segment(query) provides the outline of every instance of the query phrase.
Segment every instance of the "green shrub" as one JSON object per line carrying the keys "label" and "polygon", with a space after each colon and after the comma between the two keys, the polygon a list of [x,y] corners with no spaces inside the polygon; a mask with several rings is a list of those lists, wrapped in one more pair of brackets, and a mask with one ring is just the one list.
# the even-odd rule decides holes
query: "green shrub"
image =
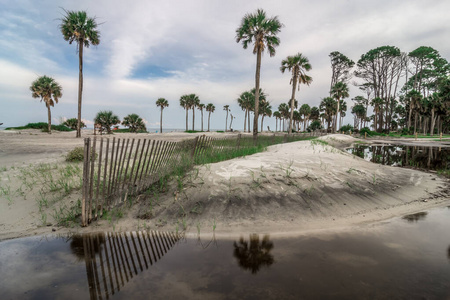
{"label": "green shrub", "polygon": [[314,122],[313,120],[307,129],[308,132],[314,131],[318,129],[322,129],[323,128],[320,121],[318,120],[314,120]]}
{"label": "green shrub", "polygon": [[[5,130],[15,130],[34,129],[39,129],[44,132],[48,132],[48,123],[43,122],[40,122],[36,123],[29,123],[26,125],[25,126],[13,127],[6,128]],[[67,127],[63,125],[51,125],[51,129],[53,130],[60,131],[73,131],[72,129]]]}
{"label": "green shrub", "polygon": [[66,161],[71,162],[79,162],[83,161],[84,157],[84,148],[82,147],[76,147],[68,153],[66,157]]}
{"label": "green shrub", "polygon": [[350,131],[354,132],[354,127],[348,124],[343,126],[340,129],[341,132],[345,132],[345,133]]}

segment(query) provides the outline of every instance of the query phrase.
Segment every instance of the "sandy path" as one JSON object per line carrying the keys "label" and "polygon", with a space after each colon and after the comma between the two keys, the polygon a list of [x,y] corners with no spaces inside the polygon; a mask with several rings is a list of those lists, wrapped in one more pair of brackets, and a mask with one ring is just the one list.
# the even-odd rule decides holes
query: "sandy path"
{"label": "sandy path", "polygon": [[[43,211],[39,211],[39,198],[44,190],[24,185],[23,173],[27,170],[35,170],[40,163],[49,163],[56,167],[49,172],[56,172],[65,167],[64,156],[69,150],[82,145],[82,139],[74,139],[74,133],[58,133],[50,135],[31,130],[18,133],[8,133],[0,131],[0,187],[10,186],[14,192],[22,188],[22,193],[12,192],[10,196],[0,196],[0,239],[50,232],[54,229],[58,232],[85,232],[103,230],[140,230],[144,229],[177,230],[185,229],[192,233],[211,233],[214,227],[217,234],[227,235],[246,232],[293,234],[315,230],[342,228],[368,223],[418,211],[437,206],[450,205],[449,181],[436,175],[414,170],[383,166],[370,163],[331,146],[343,147],[355,141],[351,136],[335,135],[321,138],[329,144],[311,141],[305,141],[272,146],[265,152],[224,162],[198,167],[184,178],[182,191],[176,194],[176,182],[171,183],[167,192],[152,198],[139,197],[139,203],[130,208],[120,207],[122,217],[117,219],[101,220],[86,228],[68,228],[56,227],[51,213],[63,205],[72,206],[81,196],[79,190],[75,190],[51,203]],[[159,134],[116,134],[117,137],[138,137],[156,139],[179,140],[196,136],[192,134],[176,133]],[[87,130],[83,136],[93,136]],[[43,212],[48,216],[43,223]]]}

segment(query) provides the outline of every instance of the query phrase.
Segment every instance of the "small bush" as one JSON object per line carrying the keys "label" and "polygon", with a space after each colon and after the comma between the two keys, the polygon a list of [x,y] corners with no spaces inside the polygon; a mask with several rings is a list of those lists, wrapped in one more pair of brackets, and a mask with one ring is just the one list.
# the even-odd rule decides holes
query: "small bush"
{"label": "small bush", "polygon": [[340,128],[340,131],[346,133],[350,131],[354,132],[354,127],[348,124],[349,125],[345,125]]}
{"label": "small bush", "polygon": [[360,135],[364,136],[366,132],[370,137],[370,132],[371,132],[369,128],[367,127],[365,127],[360,130]]}
{"label": "small bush", "polygon": [[68,153],[66,157],[66,161],[73,162],[79,162],[83,161],[84,157],[84,148],[82,147],[76,147]]}

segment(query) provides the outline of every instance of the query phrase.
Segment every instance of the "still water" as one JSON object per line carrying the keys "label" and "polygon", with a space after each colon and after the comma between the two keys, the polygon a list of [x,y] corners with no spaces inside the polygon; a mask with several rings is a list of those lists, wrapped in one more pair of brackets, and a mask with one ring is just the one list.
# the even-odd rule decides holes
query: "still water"
{"label": "still water", "polygon": [[235,239],[222,239],[200,240],[193,238],[183,238],[172,233],[151,232],[115,233],[65,237],[31,237],[0,242],[0,299],[201,299],[388,299],[450,299],[450,206],[390,220],[380,224],[356,228],[348,232],[311,234],[293,238],[273,237],[266,235],[245,234]]}
{"label": "still water", "polygon": [[450,147],[427,147],[398,145],[360,145],[355,147],[347,149],[347,152],[365,159],[372,162],[392,166],[407,166],[433,170],[450,170]]}

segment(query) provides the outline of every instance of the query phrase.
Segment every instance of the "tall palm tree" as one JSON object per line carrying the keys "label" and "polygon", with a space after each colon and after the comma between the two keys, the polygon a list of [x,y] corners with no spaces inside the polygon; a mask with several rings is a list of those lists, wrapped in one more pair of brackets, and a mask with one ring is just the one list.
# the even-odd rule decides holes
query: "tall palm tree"
{"label": "tall palm tree", "polygon": [[323,116],[324,118],[327,122],[327,129],[329,132],[330,128],[331,124],[330,124],[333,119],[333,116],[336,114],[337,110],[337,103],[334,99],[330,97],[325,97],[327,98],[323,98],[320,104],[320,111],[323,112]]}
{"label": "tall palm tree", "polygon": [[306,130],[307,124],[307,122],[311,113],[311,108],[308,104],[304,104],[300,107],[299,112],[302,116],[303,114],[303,123],[304,121],[303,129]]}
{"label": "tall palm tree", "polygon": [[201,130],[203,133],[203,109],[205,108],[205,104],[201,103],[198,106],[199,109],[201,113]]}
{"label": "tall palm tree", "polygon": [[339,112],[340,114],[339,124],[339,128],[341,128],[342,127],[343,119],[346,115],[347,108],[347,104],[344,100],[340,100]]}
{"label": "tall palm tree", "polygon": [[281,119],[281,115],[279,111],[274,111],[272,115],[276,118],[276,133],[278,130],[278,119]]}
{"label": "tall palm tree", "polygon": [[[303,119],[302,120],[301,115],[299,111],[298,110],[294,110],[293,119],[293,130],[295,130],[295,123],[297,126],[297,130],[300,131],[300,123]],[[303,130],[305,131],[305,126]]]}
{"label": "tall palm tree", "polygon": [[263,125],[264,117],[266,116],[271,117],[272,115],[272,107],[269,102],[265,101],[265,102],[261,104],[260,109],[260,114],[262,115],[261,126],[261,134],[263,131]]}
{"label": "tall palm tree", "polygon": [[58,101],[62,96],[62,87],[52,78],[45,75],[40,77],[33,81],[30,87],[31,92],[33,98],[40,98],[45,104],[47,108],[48,112],[48,133],[51,134],[51,113],[50,106],[54,107],[54,104],[59,102]]}
{"label": "tall palm tree", "polygon": [[210,130],[210,120],[211,112],[212,114],[215,110],[215,106],[211,103],[208,103],[206,107],[206,111],[210,112],[209,113],[208,120],[208,133]]}
{"label": "tall palm tree", "polygon": [[[281,103],[278,108],[278,110],[280,113],[282,117],[283,123],[282,121],[283,126],[282,131],[285,131],[285,124],[284,120],[286,120],[289,116],[289,108],[288,104],[285,103]],[[281,126],[280,124],[280,128],[281,130]]]}
{"label": "tall palm tree", "polygon": [[188,131],[188,110],[190,109],[189,102],[189,95],[186,94],[181,96],[179,102],[180,100],[180,106],[184,108],[186,112],[186,131]]}
{"label": "tall palm tree", "polygon": [[88,48],[91,44],[95,46],[100,44],[100,34],[97,28],[97,23],[95,19],[88,17],[86,11],[65,11],[66,14],[62,20],[61,19],[60,29],[65,40],[71,44],[75,41],[77,43],[79,59],[79,74],[78,97],[78,121],[76,137],[81,137],[81,109],[82,101],[83,79],[83,51],[84,47]]}
{"label": "tall palm tree", "polygon": [[160,118],[160,133],[162,133],[162,126],[163,110],[164,108],[169,106],[168,101],[164,98],[159,98],[156,102],[157,107],[160,107],[161,111]]}
{"label": "tall palm tree", "polygon": [[244,133],[246,130],[247,116],[249,120],[250,118],[250,112],[254,103],[254,96],[251,92],[247,91],[246,91],[242,93],[237,100],[238,103],[241,108],[245,111],[244,126]]}
{"label": "tall palm tree", "polygon": [[334,121],[333,127],[333,131],[335,134],[337,127],[338,113],[340,113],[340,102],[345,98],[349,97],[349,89],[346,83],[342,82],[338,82],[332,87],[331,92],[331,93],[333,97],[337,102],[337,112]]}
{"label": "tall palm tree", "polygon": [[195,126],[195,108],[200,104],[200,100],[198,96],[195,94],[189,94],[188,96],[187,94],[186,104],[187,102],[188,109],[192,109],[193,111],[192,127],[192,131],[196,130],[195,129],[194,124]]}
{"label": "tall palm tree", "polygon": [[230,110],[229,107],[229,105],[225,105],[223,108],[224,111],[225,109],[226,113],[226,118],[225,133],[227,130],[228,118],[228,114]]}
{"label": "tall palm tree", "polygon": [[240,25],[236,30],[236,43],[242,42],[243,48],[247,49],[249,44],[253,44],[253,54],[257,55],[255,78],[255,102],[254,119],[253,134],[256,138],[258,131],[259,96],[260,80],[261,56],[266,48],[272,58],[276,53],[275,48],[279,45],[280,40],[277,36],[283,26],[283,24],[279,21],[277,16],[268,19],[264,10],[259,9],[253,14],[246,14],[242,20]]}
{"label": "tall palm tree", "polygon": [[298,53],[294,56],[288,56],[286,59],[282,60],[280,69],[283,74],[287,70],[293,73],[290,82],[292,85],[292,94],[290,102],[290,118],[288,134],[291,134],[292,130],[292,126],[294,109],[295,94],[298,81],[298,90],[300,90],[300,84],[310,85],[312,81],[312,77],[306,75],[306,71],[311,71],[311,66],[307,57],[304,56],[300,53]]}

